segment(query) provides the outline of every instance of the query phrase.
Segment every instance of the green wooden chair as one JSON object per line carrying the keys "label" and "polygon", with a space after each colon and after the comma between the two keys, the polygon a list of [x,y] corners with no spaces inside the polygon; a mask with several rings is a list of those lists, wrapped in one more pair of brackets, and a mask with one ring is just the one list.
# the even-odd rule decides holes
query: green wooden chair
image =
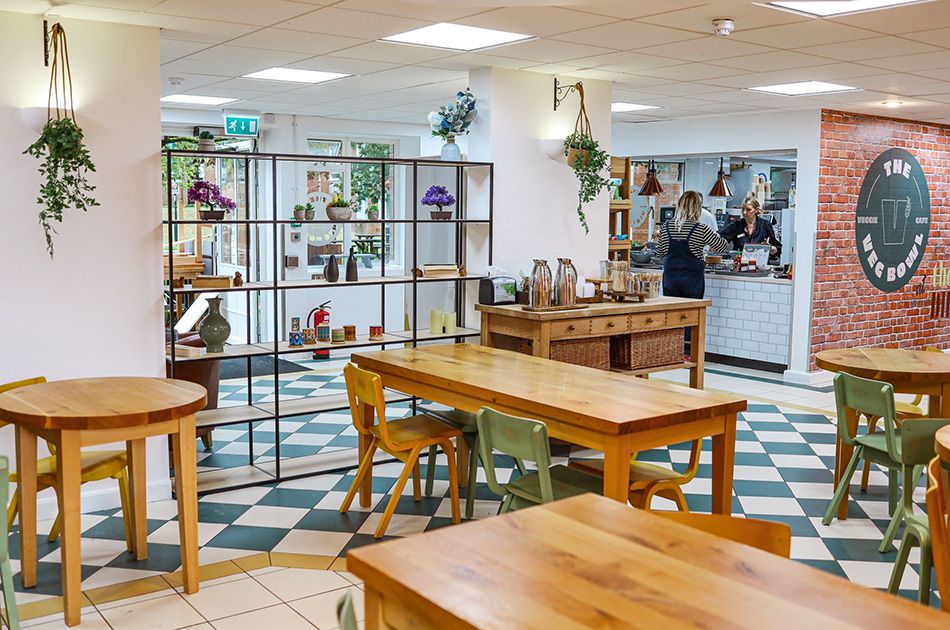
{"label": "green wooden chair", "polygon": [[929,520],[927,515],[917,515],[914,511],[913,493],[927,465],[935,455],[935,434],[941,428],[950,424],[949,419],[908,419],[903,422],[900,437],[899,459],[902,465],[903,487],[901,500],[887,529],[885,540],[889,546],[902,520],[906,524],[889,583],[889,592],[897,594],[911,548],[916,544],[920,546],[920,574],[918,602],[929,605],[932,561]]}
{"label": "green wooden chair", "polygon": [[[504,497],[499,513],[506,512],[590,492],[602,495],[603,483],[602,479],[562,465],[551,466],[550,450],[546,426],[540,421],[507,415],[484,406],[476,416],[480,457],[485,470],[488,484],[493,493]],[[516,459],[535,463],[538,471],[527,473],[508,483],[500,483],[496,477],[493,455],[495,450]]]}
{"label": "green wooden chair", "polygon": [[339,626],[339,630],[358,630],[358,626],[351,592],[349,590],[337,601],[337,615]]}
{"label": "green wooden chair", "polygon": [[[0,544],[0,582],[2,582],[3,598],[7,624],[11,630],[19,630],[19,622],[8,546],[9,528],[6,519],[1,519],[3,523],[4,530]],[[7,456],[0,456],[0,498],[2,505],[6,506],[9,498],[9,465]]]}
{"label": "green wooden chair", "polygon": [[[837,373],[834,378],[834,383],[837,411],[837,427],[839,439],[854,448],[853,454],[846,467],[822,520],[823,525],[830,524],[850,483],[851,479],[861,460],[870,461],[888,469],[888,492],[889,514],[897,514],[897,475],[902,466],[900,459],[900,434],[895,425],[895,404],[893,388],[889,383],[861,378],[845,373]],[[850,435],[846,421],[848,410],[867,416],[880,417],[884,423],[884,431],[855,436]],[[882,552],[887,551],[893,539],[886,536],[878,549]]]}

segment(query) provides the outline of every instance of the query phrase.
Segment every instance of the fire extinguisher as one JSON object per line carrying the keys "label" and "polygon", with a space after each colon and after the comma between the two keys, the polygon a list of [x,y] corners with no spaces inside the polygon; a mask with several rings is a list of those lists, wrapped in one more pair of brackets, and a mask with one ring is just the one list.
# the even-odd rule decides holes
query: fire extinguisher
{"label": "fire extinguisher", "polygon": [[[306,321],[312,321],[312,326],[315,330],[321,324],[325,323],[329,326],[330,318],[329,308],[330,300],[311,310]],[[329,360],[330,356],[329,350],[323,349],[321,350],[315,350],[312,355],[313,360]]]}

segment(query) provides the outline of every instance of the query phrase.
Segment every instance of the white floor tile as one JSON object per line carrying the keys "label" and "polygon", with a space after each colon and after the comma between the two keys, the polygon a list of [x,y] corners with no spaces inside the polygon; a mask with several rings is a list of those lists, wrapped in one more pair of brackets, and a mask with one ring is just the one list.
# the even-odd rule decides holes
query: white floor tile
{"label": "white floor tile", "polygon": [[287,602],[350,586],[350,582],[342,576],[332,571],[288,568],[276,571],[254,576],[257,581],[283,601]]}
{"label": "white floor tile", "polygon": [[[148,535],[147,539],[149,543],[155,543],[176,545],[180,545],[179,529],[179,525],[178,521],[169,521]],[[228,526],[224,524],[200,522],[198,524],[198,541],[199,545],[205,545],[218,534]]]}
{"label": "white floor tile", "polygon": [[234,521],[234,525],[283,528],[293,528],[310,510],[303,508],[296,508],[254,505]]}
{"label": "white floor tile", "polygon": [[323,446],[327,444],[337,436],[331,434],[309,433],[295,433],[282,441],[281,444],[298,445]]}
{"label": "white floor tile", "polygon": [[174,594],[145,601],[121,605],[100,612],[113,630],[172,630],[198,624],[204,623],[205,619],[178,594]]}
{"label": "white floor tile", "polygon": [[307,620],[322,630],[336,628],[338,624],[336,613],[336,605],[338,600],[347,592],[351,593],[358,621],[364,619],[365,609],[363,595],[363,591],[354,586],[344,589],[333,591],[291,602],[290,605]]}
{"label": "white floor tile", "polygon": [[114,567],[103,567],[82,582],[82,590],[87,590],[112,585],[163,574],[162,572]]}
{"label": "white floor tile", "polygon": [[[423,532],[430,521],[430,517],[424,516],[397,514],[393,515],[387,527],[385,535],[390,536],[406,536]],[[374,512],[364,522],[357,533],[366,534],[374,534],[382,518],[382,513]]]}
{"label": "white floor tile", "polygon": [[[20,624],[22,628],[30,628],[34,630],[66,630],[71,627],[66,625],[62,612],[57,614],[22,622]],[[100,613],[94,607],[90,606],[82,609],[81,614],[80,627],[84,630],[110,630],[110,627]]]}
{"label": "white floor tile", "polygon": [[869,520],[850,518],[842,522],[836,518],[828,526],[821,524],[821,518],[815,517],[810,517],[809,519],[822,538],[843,538],[854,539],[879,540],[883,539],[883,532]]}
{"label": "white floor tile", "polygon": [[337,474],[320,474],[320,475],[281,482],[278,487],[284,489],[321,490],[331,490],[343,477],[343,475]]}
{"label": "white floor tile", "polygon": [[[857,561],[843,560],[838,562],[851,581],[864,586],[879,589],[887,588],[892,573],[893,563],[884,561],[879,562],[871,561]],[[899,589],[917,590],[918,585],[918,572],[908,565],[904,570]]]}
{"label": "white floor tile", "polygon": [[282,630],[313,630],[314,626],[304,619],[300,614],[290,607],[284,604],[279,605],[248,612],[233,616],[215,620],[213,625],[216,630],[260,630],[264,628],[278,628]]}
{"label": "white floor tile", "polygon": [[804,512],[798,503],[796,499],[786,497],[782,498],[772,497],[738,497],[744,513],[748,515],[774,515],[797,516],[805,516]]}
{"label": "white floor tile", "polygon": [[761,442],[782,443],[805,443],[804,438],[796,432],[790,431],[754,431],[754,433]]}
{"label": "white floor tile", "polygon": [[169,520],[176,517],[178,513],[177,501],[172,499],[168,500],[155,501],[147,503],[147,517],[150,519],[156,519]]}
{"label": "white floor tile", "polygon": [[799,537],[793,536],[791,540],[791,558],[797,560],[834,560],[832,555],[820,538],[804,537]]}
{"label": "white floor tile", "polygon": [[741,480],[764,481],[783,481],[781,474],[777,469],[764,466],[756,466],[734,465],[734,480]]}
{"label": "white floor tile", "polygon": [[[316,504],[315,509],[328,510],[339,510],[346,495],[346,491],[330,491]],[[360,505],[359,497],[358,493],[352,502],[349,509],[353,511],[371,512],[375,507],[386,495],[373,493],[371,496],[370,506],[365,508]]]}
{"label": "white floor tile", "polygon": [[350,533],[301,530],[292,530],[275,547],[272,551],[283,553],[297,553],[314,555],[335,556],[341,552],[352,536]]}
{"label": "white floor tile", "polygon": [[[104,566],[122,554],[127,552],[126,542],[117,540],[97,539],[82,537],[80,541],[80,553],[82,564],[93,566]],[[39,559],[44,562],[60,562],[61,553],[59,548]]]}
{"label": "white floor tile", "polygon": [[819,457],[810,455],[769,454],[769,456],[775,466],[779,467],[796,468],[821,469],[826,469],[826,467]]}
{"label": "white floor tile", "polygon": [[796,498],[807,499],[822,499],[831,501],[834,491],[834,485],[830,483],[794,482],[788,482],[787,485]]}
{"label": "white floor tile", "polygon": [[264,496],[270,492],[271,488],[267,487],[251,487],[241,489],[209,494],[201,497],[201,501],[207,502],[228,503],[244,505],[254,505]]}
{"label": "white floor tile", "polygon": [[245,578],[211,586],[202,586],[198,593],[183,595],[188,603],[206,619],[210,621],[278,604],[280,600],[250,576]]}

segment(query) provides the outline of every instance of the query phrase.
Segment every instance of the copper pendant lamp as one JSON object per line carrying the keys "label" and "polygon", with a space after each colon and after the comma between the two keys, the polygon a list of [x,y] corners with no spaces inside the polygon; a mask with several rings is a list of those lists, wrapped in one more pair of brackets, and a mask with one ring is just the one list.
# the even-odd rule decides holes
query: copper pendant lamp
{"label": "copper pendant lamp", "polygon": [[733,195],[725,179],[724,170],[724,158],[720,158],[720,167],[717,179],[708,196],[713,197],[732,197]]}
{"label": "copper pendant lamp", "polygon": [[657,178],[656,173],[655,162],[652,158],[649,162],[647,177],[645,181],[638,193],[638,196],[656,196],[663,192],[663,189]]}

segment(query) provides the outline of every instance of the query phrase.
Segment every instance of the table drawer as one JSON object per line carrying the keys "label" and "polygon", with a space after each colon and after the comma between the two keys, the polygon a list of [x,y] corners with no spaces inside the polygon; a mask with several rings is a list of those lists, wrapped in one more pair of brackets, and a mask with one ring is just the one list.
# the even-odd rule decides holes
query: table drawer
{"label": "table drawer", "polygon": [[609,335],[629,332],[629,319],[627,315],[621,316],[599,317],[591,319],[591,333],[595,335]]}
{"label": "table drawer", "polygon": [[690,310],[688,311],[680,311],[670,312],[666,314],[667,327],[684,327],[697,325],[699,321],[699,310]]}
{"label": "table drawer", "polygon": [[629,316],[630,324],[630,330],[634,331],[643,330],[659,329],[666,327],[666,316],[662,313],[654,313],[632,314]]}
{"label": "table drawer", "polygon": [[551,323],[551,339],[580,336],[586,336],[590,334],[591,330],[591,320],[587,319],[579,319],[577,320],[556,321]]}

